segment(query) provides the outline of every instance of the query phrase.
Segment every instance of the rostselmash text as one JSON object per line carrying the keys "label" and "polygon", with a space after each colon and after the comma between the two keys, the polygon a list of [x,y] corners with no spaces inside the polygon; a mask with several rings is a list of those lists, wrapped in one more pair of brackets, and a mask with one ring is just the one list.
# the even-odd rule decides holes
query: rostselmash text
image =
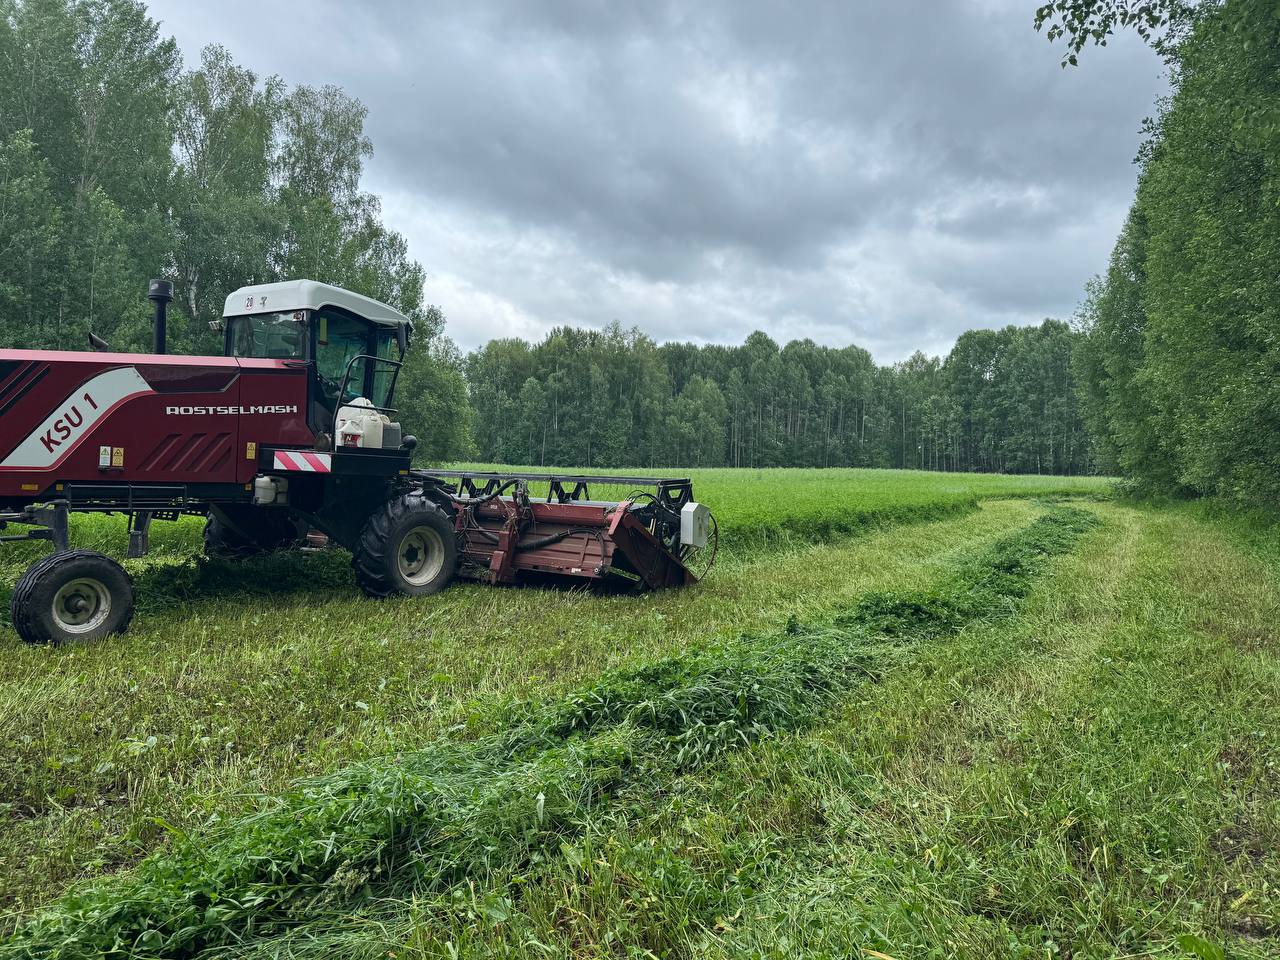
{"label": "rostselmash text", "polygon": [[243,415],[266,414],[298,414],[298,407],[294,405],[256,405],[254,406],[166,406],[165,411],[166,415]]}

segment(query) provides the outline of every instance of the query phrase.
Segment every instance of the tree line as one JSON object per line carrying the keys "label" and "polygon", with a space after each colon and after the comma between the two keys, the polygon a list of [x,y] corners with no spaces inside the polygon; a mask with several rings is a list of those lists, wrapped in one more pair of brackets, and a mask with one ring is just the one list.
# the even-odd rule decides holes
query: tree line
{"label": "tree line", "polygon": [[562,466],[887,466],[955,470],[1078,472],[1092,468],[1090,450],[1071,387],[1068,359],[1074,335],[1063,323],[965,334],[945,360],[917,354],[902,364],[879,366],[861,348],[832,349],[805,340],[780,346],[759,332],[737,347],[657,344],[636,330],[555,330],[539,345],[499,340],[464,358],[445,334],[443,313],[424,301],[424,270],[409,257],[404,237],[382,224],[378,199],[360,188],[363,167],[371,153],[363,105],[336,87],[290,86],[242,67],[222,48],[210,45],[190,67],[137,0],[0,0],[0,342],[31,347],[83,349],[91,331],[121,351],[147,349],[151,311],[142,296],[147,278],[160,275],[176,282],[169,342],[174,353],[217,353],[221,344],[206,322],[219,317],[225,294],[245,284],[302,276],[331,282],[390,303],[414,319],[416,341],[399,383],[401,414],[427,462],[465,457]]}
{"label": "tree line", "polygon": [[443,315],[423,302],[424,270],[408,256],[406,240],[383,224],[378,200],[359,186],[372,146],[364,131],[365,107],[336,87],[292,86],[241,67],[219,46],[206,47],[198,64],[186,69],[177,49],[136,0],[0,0],[0,343],[40,348],[84,349],[90,330],[121,351],[147,348],[151,311],[143,296],[149,277],[172,278],[176,287],[169,337],[173,353],[219,353],[221,344],[207,322],[220,316],[224,297],[240,285],[301,277],[325,280],[390,303],[414,319],[417,344],[402,375],[402,394],[408,398],[409,427],[424,440],[424,454],[441,458],[466,449],[466,417],[435,416],[443,409],[465,409],[466,397],[457,351],[443,334]]}
{"label": "tree line", "polygon": [[1073,55],[1112,27],[1142,23],[1169,65],[1173,91],[1161,106],[1141,154],[1137,194],[1105,274],[1091,285],[1082,312],[1084,331],[1075,357],[1087,421],[1104,469],[1124,472],[1140,490],[1163,495],[1212,495],[1247,504],[1274,507],[1280,500],[1280,201],[1280,8],[1271,0],[1231,0],[1193,4],[1171,0],[1147,0],[1137,12],[1125,4],[1095,0],[1063,0],[1041,12],[1070,38]]}
{"label": "tree line", "polygon": [[658,344],[636,329],[625,330],[615,323],[601,330],[558,328],[536,345],[518,339],[494,340],[465,359],[477,453],[482,459],[499,462],[596,467],[649,466],[821,467],[846,466],[1081,474],[1094,465],[1071,370],[1071,358],[1078,335],[1065,323],[1048,319],[1038,326],[966,331],[944,359],[917,353],[904,362],[882,367],[860,347],[831,348],[804,339],[781,346],[762,332],[752,333],[741,346]]}

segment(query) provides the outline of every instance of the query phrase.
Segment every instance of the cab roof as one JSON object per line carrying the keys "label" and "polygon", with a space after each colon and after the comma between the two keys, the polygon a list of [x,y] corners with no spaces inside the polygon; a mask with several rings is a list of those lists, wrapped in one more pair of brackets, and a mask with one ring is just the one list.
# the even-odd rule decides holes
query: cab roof
{"label": "cab roof", "polygon": [[382,302],[332,285],[304,279],[244,286],[229,295],[225,301],[223,317],[319,309],[325,307],[335,307],[351,312],[376,324],[392,327],[406,326],[412,328],[412,321],[403,314]]}

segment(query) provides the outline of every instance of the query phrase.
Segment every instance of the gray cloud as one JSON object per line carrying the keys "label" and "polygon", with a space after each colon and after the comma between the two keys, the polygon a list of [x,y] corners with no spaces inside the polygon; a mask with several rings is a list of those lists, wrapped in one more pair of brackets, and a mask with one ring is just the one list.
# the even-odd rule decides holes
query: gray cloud
{"label": "gray cloud", "polygon": [[504,334],[536,337],[556,323],[634,323],[659,338],[736,343],[757,327],[780,340],[805,336],[838,346],[855,340],[883,360],[900,359],[916,348],[944,352],[962,329],[1069,315],[1088,277],[1102,268],[1133,191],[1140,124],[1164,86],[1157,58],[1130,37],[1114,43],[1074,71],[1058,68],[1059,51],[1031,29],[1034,4],[1018,0],[975,2],[790,3],[740,0],[629,4],[595,2],[427,4],[396,0],[368,4],[223,1],[216,11],[170,0],[150,4],[192,63],[203,43],[222,42],[245,64],[293,83],[337,83],[366,103],[375,150],[367,185],[383,196],[386,220],[405,234],[430,275],[430,296],[450,316],[450,333],[466,348]]}

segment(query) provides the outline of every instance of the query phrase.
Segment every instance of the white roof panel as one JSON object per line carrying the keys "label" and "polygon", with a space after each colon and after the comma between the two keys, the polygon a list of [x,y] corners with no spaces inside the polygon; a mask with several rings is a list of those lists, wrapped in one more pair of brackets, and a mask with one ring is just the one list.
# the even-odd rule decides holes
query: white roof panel
{"label": "white roof panel", "polygon": [[286,312],[296,310],[313,310],[328,306],[344,309],[379,324],[389,326],[412,325],[408,317],[384,303],[338,287],[310,280],[294,280],[245,286],[235,291],[226,298],[223,317],[252,314]]}

